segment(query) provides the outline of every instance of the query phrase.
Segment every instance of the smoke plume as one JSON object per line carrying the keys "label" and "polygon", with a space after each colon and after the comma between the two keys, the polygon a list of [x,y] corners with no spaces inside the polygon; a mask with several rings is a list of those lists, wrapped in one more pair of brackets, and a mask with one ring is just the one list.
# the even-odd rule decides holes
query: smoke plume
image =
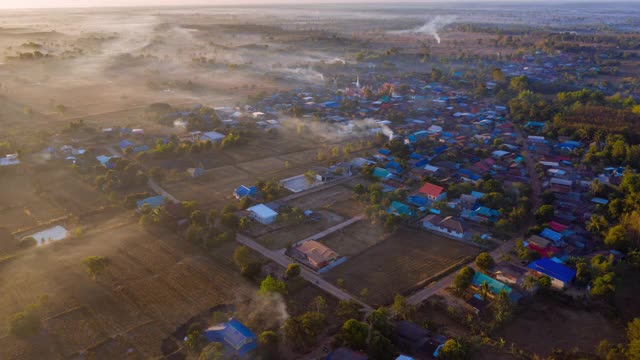
{"label": "smoke plume", "polygon": [[420,27],[415,29],[399,31],[395,32],[401,34],[411,33],[420,34],[427,34],[433,36],[439,45],[441,42],[441,38],[438,32],[443,28],[448,25],[454,22],[457,16],[450,15],[442,16],[439,15],[434,18],[430,20]]}

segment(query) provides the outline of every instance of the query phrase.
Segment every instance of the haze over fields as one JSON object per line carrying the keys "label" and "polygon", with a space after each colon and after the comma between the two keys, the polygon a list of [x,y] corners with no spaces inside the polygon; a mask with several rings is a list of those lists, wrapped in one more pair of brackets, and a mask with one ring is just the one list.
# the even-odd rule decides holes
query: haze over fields
{"label": "haze over fields", "polygon": [[125,0],[0,0],[0,360],[45,359],[288,360],[337,358],[383,360],[444,358],[465,360],[538,359],[637,359],[640,347],[640,75],[640,2],[379,1]]}

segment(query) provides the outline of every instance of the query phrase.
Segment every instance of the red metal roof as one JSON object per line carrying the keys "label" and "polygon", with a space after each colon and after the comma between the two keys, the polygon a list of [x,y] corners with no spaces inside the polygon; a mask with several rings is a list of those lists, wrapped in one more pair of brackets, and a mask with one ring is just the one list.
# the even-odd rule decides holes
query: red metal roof
{"label": "red metal roof", "polygon": [[420,193],[425,194],[432,197],[438,197],[444,190],[444,188],[427,182],[422,186],[419,190]]}

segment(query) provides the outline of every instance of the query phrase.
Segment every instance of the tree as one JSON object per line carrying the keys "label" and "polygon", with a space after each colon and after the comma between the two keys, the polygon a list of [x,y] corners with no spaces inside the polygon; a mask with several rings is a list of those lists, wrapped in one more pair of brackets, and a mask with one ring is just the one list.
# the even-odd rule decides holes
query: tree
{"label": "tree", "polygon": [[283,333],[287,342],[289,342],[296,351],[302,351],[309,346],[310,341],[307,337],[307,334],[302,321],[299,317],[291,317],[286,320],[283,326]]}
{"label": "tree", "polygon": [[339,335],[339,337],[345,344],[347,346],[354,350],[361,351],[365,350],[367,347],[367,341],[369,330],[368,324],[359,321],[354,319],[350,319],[345,322],[341,328]]}
{"label": "tree", "polygon": [[450,339],[445,342],[443,346],[440,350],[438,354],[438,358],[445,360],[462,360],[468,358],[468,351],[462,343],[454,339]]}
{"label": "tree", "polygon": [[14,314],[9,318],[9,331],[13,336],[22,337],[28,337],[36,334],[40,330],[41,324],[41,316],[39,306],[35,304],[29,304],[24,310]]}
{"label": "tree", "polygon": [[542,205],[535,213],[534,215],[538,224],[543,224],[548,222],[552,220],[555,212],[555,208],[551,205]]}
{"label": "tree", "polygon": [[453,284],[454,287],[457,292],[460,293],[464,292],[471,284],[473,278],[476,272],[471,268],[467,266],[461,269],[458,273],[454,279]]}
{"label": "tree", "polygon": [[279,338],[276,332],[268,330],[261,333],[258,338],[259,347],[259,352],[264,360],[273,360],[278,359],[278,348]]}
{"label": "tree", "polygon": [[198,360],[220,360],[224,359],[224,347],[222,343],[214,342],[205,346],[198,357]]}
{"label": "tree", "polygon": [[537,284],[539,289],[544,291],[550,289],[551,285],[552,285],[552,281],[550,277],[546,275],[541,275],[537,280]]}
{"label": "tree", "polygon": [[357,319],[361,318],[361,312],[360,314],[361,305],[357,302],[353,300],[341,300],[338,304],[338,306],[336,310],[336,314],[339,319],[344,322],[350,319]]}
{"label": "tree", "polygon": [[327,303],[323,296],[316,296],[313,300],[310,305],[311,310],[318,313],[324,313],[327,309]]}
{"label": "tree", "polygon": [[110,263],[110,259],[108,257],[94,256],[89,256],[84,259],[83,262],[87,269],[87,271],[91,276],[94,281],[100,273],[104,272]]}
{"label": "tree", "polygon": [[372,329],[379,331],[382,335],[389,338],[392,336],[393,330],[389,320],[390,315],[387,309],[383,307],[381,307],[370,313],[366,320],[370,324]]}
{"label": "tree", "polygon": [[395,348],[389,339],[381,334],[377,331],[373,331],[370,337],[367,353],[370,359],[383,360],[390,360],[395,359]]}
{"label": "tree", "polygon": [[499,68],[494,68],[492,71],[492,78],[494,82],[499,83],[504,83],[505,81],[505,76],[501,69]]}
{"label": "tree", "polygon": [[409,304],[404,296],[398,294],[394,297],[394,301],[392,305],[392,309],[394,316],[398,319],[405,320],[409,320],[413,317],[415,309],[411,304]]}
{"label": "tree", "polygon": [[267,275],[267,276],[261,283],[259,293],[263,295],[274,293],[277,293],[282,295],[286,295],[287,291],[285,283],[272,277],[271,275]]}
{"label": "tree", "polygon": [[496,324],[502,324],[511,317],[512,311],[512,305],[511,300],[507,292],[503,289],[497,294],[491,303],[490,306],[494,320]]}
{"label": "tree", "polygon": [[582,261],[576,263],[576,280],[582,284],[587,284],[590,282],[591,278],[591,271],[590,267],[586,262]]}
{"label": "tree", "polygon": [[486,281],[485,281],[480,284],[479,289],[480,294],[481,298],[485,301],[487,300],[490,293],[491,293],[491,289],[489,283]]}
{"label": "tree", "polygon": [[489,253],[485,252],[481,252],[477,257],[476,256],[475,263],[478,267],[479,268],[485,272],[489,269],[494,267],[492,266],[496,265],[494,260]]}
{"label": "tree", "polygon": [[316,172],[312,170],[308,170],[308,171],[304,173],[304,178],[306,182],[310,185],[314,184],[316,182],[317,178],[316,179],[317,174]]}
{"label": "tree", "polygon": [[315,343],[317,338],[322,332],[326,325],[326,315],[322,313],[318,312],[311,311],[304,314],[300,317],[301,321],[306,334],[306,338],[308,339],[309,343]]}
{"label": "tree", "polygon": [[612,272],[610,272],[605,274],[594,279],[591,289],[591,295],[598,297],[608,297],[614,294],[615,290],[614,279],[615,281],[615,274]]}
{"label": "tree", "polygon": [[534,289],[538,286],[538,283],[536,278],[532,276],[526,276],[523,281],[522,287],[526,290],[530,290],[530,291]]}
{"label": "tree", "polygon": [[300,265],[296,263],[292,263],[287,266],[285,273],[285,276],[289,279],[291,279],[295,278],[300,275],[301,271]]}
{"label": "tree", "polygon": [[242,270],[244,268],[250,263],[251,263],[251,257],[250,253],[249,248],[244,245],[241,245],[235,248],[233,255],[233,260],[236,265]]}
{"label": "tree", "polygon": [[194,352],[199,352],[203,347],[206,343],[206,339],[202,330],[198,325],[197,327],[193,327],[188,330],[187,337],[185,341],[187,348]]}
{"label": "tree", "polygon": [[222,219],[221,222],[222,224],[230,229],[235,230],[233,231],[238,230],[240,223],[240,219],[235,214],[231,213],[226,213],[222,215]]}
{"label": "tree", "polygon": [[586,225],[586,230],[590,231],[593,235],[600,236],[604,233],[608,225],[607,221],[605,217],[599,215],[593,214],[588,221]]}
{"label": "tree", "polygon": [[190,218],[191,224],[202,226],[206,225],[206,218],[204,214],[199,210],[196,210],[191,213]]}
{"label": "tree", "polygon": [[620,224],[610,228],[604,240],[605,244],[610,247],[617,249],[623,250],[628,246],[626,230],[624,225]]}

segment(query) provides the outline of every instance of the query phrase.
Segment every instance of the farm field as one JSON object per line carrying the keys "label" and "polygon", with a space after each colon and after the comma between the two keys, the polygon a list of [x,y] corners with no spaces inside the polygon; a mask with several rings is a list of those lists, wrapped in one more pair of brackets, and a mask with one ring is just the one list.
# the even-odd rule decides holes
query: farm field
{"label": "farm field", "polygon": [[257,238],[257,241],[271,250],[275,250],[285,248],[297,242],[313,235],[321,232],[326,229],[345,221],[346,219],[341,216],[326,210],[321,210],[316,212],[320,215],[320,220],[316,222],[311,222],[285,227]]}
{"label": "farm field", "polygon": [[616,327],[600,313],[571,308],[552,299],[538,296],[522,306],[526,309],[505,326],[499,335],[503,337],[509,343],[515,343],[520,347],[530,352],[545,356],[549,355],[552,349],[558,348],[568,350],[576,348],[583,351],[591,352],[601,340],[605,339],[614,344],[623,340],[624,334],[624,329]]}
{"label": "farm field", "polygon": [[372,305],[378,305],[390,303],[395,295],[409,289],[417,283],[430,277],[469,256],[475,256],[479,251],[474,247],[418,230],[401,228],[384,241],[355,256],[328,272],[326,279],[334,283],[339,279],[343,279],[345,288],[353,294],[359,294],[362,289],[369,289],[369,295],[366,300]]}
{"label": "farm field", "polygon": [[103,196],[81,180],[68,169],[48,169],[44,171],[40,171],[38,177],[30,176],[28,168],[23,175],[0,178],[0,197],[3,201],[0,205],[0,216],[3,220],[3,226],[12,232],[34,226],[70,214],[79,216],[107,204],[107,200]]}
{"label": "farm field", "polygon": [[[248,297],[253,293],[252,286],[248,283],[225,262],[206,257],[174,235],[145,229],[136,224],[119,225],[109,221],[106,227],[96,223],[96,230],[81,237],[65,240],[39,248],[32,249],[0,268],[0,323],[6,324],[11,315],[21,310],[27,304],[40,302],[44,317],[41,354],[51,354],[45,358],[69,358],[86,351],[101,359],[122,358],[131,349],[133,358],[149,358],[162,356],[162,343],[176,328],[192,317],[214,306],[233,303]],[[5,326],[0,331],[0,344],[11,344],[6,348],[0,349],[0,359],[39,359],[38,354],[24,347],[9,334]],[[86,256],[108,256],[111,262],[105,273],[99,275],[95,281],[88,275],[82,261]],[[46,302],[38,300],[46,295]]]}
{"label": "farm field", "polygon": [[355,223],[343,229],[329,235],[319,240],[319,241],[338,253],[343,256],[353,257],[360,253],[384,240],[385,236],[383,226],[379,224],[372,224],[365,219]]}

